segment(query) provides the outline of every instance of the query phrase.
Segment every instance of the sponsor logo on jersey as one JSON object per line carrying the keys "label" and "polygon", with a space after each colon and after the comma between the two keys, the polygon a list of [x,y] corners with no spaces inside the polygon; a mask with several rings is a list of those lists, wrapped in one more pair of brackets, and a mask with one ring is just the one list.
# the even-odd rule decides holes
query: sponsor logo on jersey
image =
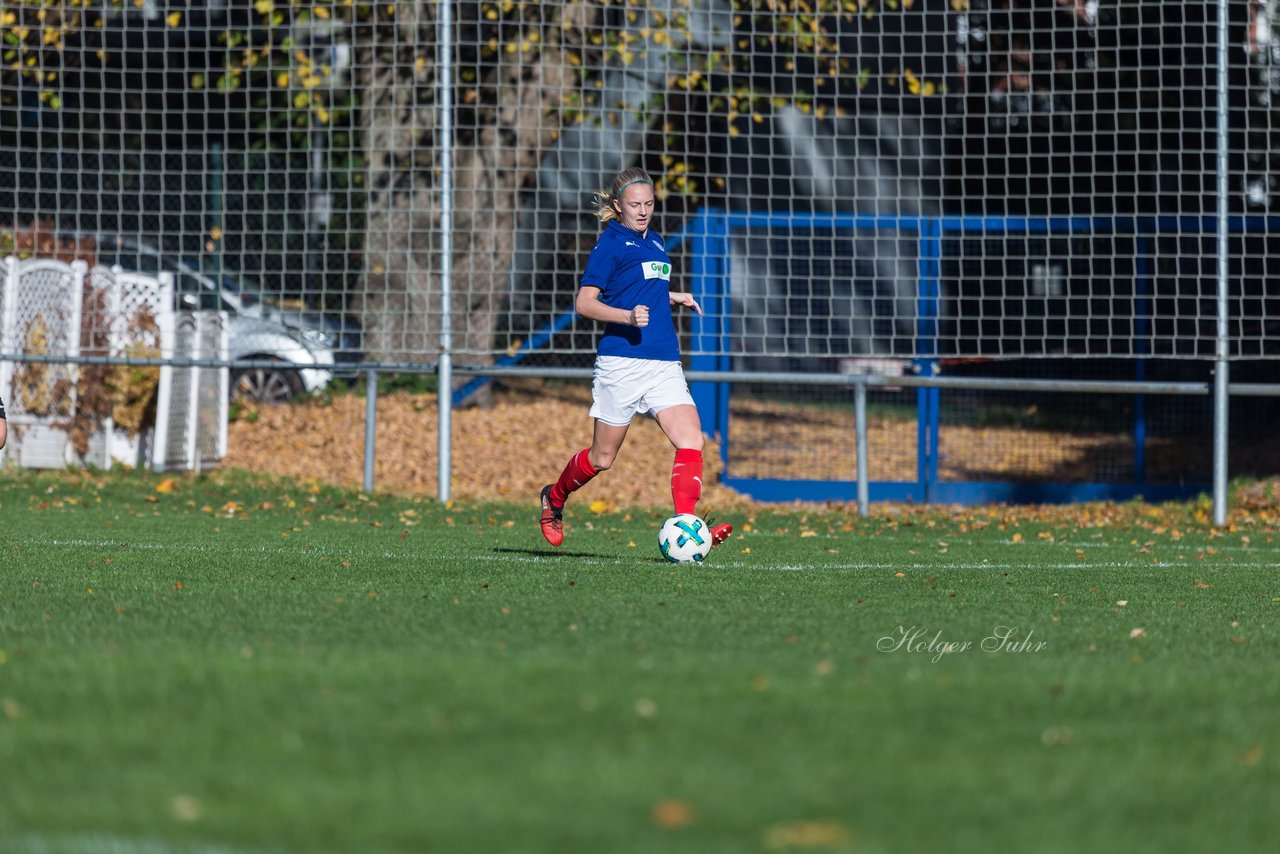
{"label": "sponsor logo on jersey", "polygon": [[669,263],[661,261],[648,261],[641,263],[644,279],[660,279],[664,281],[669,281],[670,277],[671,267]]}

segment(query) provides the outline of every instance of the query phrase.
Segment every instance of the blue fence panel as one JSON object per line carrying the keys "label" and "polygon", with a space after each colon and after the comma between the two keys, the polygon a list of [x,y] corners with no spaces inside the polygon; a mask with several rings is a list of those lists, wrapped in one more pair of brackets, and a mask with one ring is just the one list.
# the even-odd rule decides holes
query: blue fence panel
{"label": "blue fence panel", "polygon": [[[1135,379],[1144,380],[1151,336],[1152,250],[1151,235],[1212,234],[1218,225],[1214,216],[1021,217],[766,213],[702,210],[692,223],[694,279],[693,287],[708,316],[694,321],[691,367],[700,370],[728,370],[731,366],[729,254],[731,234],[736,229],[770,229],[855,232],[859,230],[888,229],[915,234],[918,245],[916,295],[917,307],[914,370],[925,377],[937,374],[939,350],[936,342],[942,317],[941,280],[944,236],[1126,234],[1135,236]],[[871,482],[870,499],[944,503],[1013,502],[1054,502],[1143,497],[1154,501],[1192,496],[1208,489],[1208,483],[1152,484],[1146,482],[1146,411],[1144,395],[1136,395],[1133,428],[1135,451],[1132,482],[1038,483],[939,481],[940,388],[924,388],[917,393],[917,482]],[[730,384],[695,382],[691,386],[706,431],[720,439],[726,484],[759,500],[856,500],[855,481],[736,478],[731,475]],[[1233,216],[1228,219],[1232,233],[1257,233],[1280,228],[1280,216]]]}

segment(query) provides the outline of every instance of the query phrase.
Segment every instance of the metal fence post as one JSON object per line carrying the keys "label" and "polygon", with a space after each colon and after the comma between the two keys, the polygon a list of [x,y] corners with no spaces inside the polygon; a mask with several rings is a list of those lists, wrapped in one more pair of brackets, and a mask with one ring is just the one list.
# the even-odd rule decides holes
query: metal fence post
{"label": "metal fence post", "polygon": [[213,269],[213,280],[221,284],[224,271],[223,246],[223,212],[225,205],[224,196],[225,173],[226,169],[223,156],[222,145],[218,143],[212,143],[210,151],[210,164],[211,168],[210,185],[210,215],[209,230]]}
{"label": "metal fence post", "polygon": [[[921,217],[919,221],[918,242],[917,322],[916,326],[918,358],[916,364],[921,376],[933,376],[937,374],[937,339],[938,329],[942,240],[942,223],[938,218]],[[917,395],[917,474],[924,504],[934,500],[938,475],[938,453],[940,392],[938,388],[920,388]]]}
{"label": "metal fence post", "polygon": [[440,104],[441,211],[440,278],[441,282],[438,378],[438,500],[445,503],[450,499],[451,465],[452,367],[452,311],[453,145],[453,105],[452,2],[440,3],[438,50],[440,69],[438,79],[438,100]]}
{"label": "metal fence post", "polygon": [[366,494],[371,494],[374,489],[376,413],[377,407],[377,371],[369,368],[366,372],[366,398],[365,421],[363,489]]}
{"label": "metal fence post", "polygon": [[1217,194],[1217,298],[1213,402],[1214,421],[1213,440],[1213,520],[1215,525],[1224,526],[1227,522],[1229,394],[1229,341],[1228,337],[1229,245],[1229,100],[1228,77],[1228,0],[1217,0],[1217,156],[1216,160]]}
{"label": "metal fence post", "polygon": [[[1135,324],[1133,332],[1136,353],[1134,378],[1138,383],[1146,380],[1147,357],[1151,350],[1148,340],[1151,324],[1150,317],[1151,313],[1150,298],[1151,290],[1149,254],[1150,248],[1148,238],[1139,232],[1135,238]],[[1148,427],[1146,407],[1146,394],[1136,394],[1134,399],[1134,479],[1136,484],[1141,485],[1146,482],[1146,446]]]}
{"label": "metal fence post", "polygon": [[859,378],[855,385],[855,410],[857,503],[859,516],[869,516],[869,494],[867,448],[868,450],[868,435],[866,413],[867,387],[865,378]]}
{"label": "metal fence post", "polygon": [[[701,209],[689,230],[691,251],[690,290],[701,306],[703,314],[692,316],[690,323],[691,356],[688,362],[692,371],[725,371],[731,368],[728,354],[729,292],[728,282],[729,230],[727,216],[721,211]],[[689,388],[699,412],[704,432],[720,440],[722,463],[728,464],[727,446],[728,432],[727,418],[729,389],[726,384],[711,382],[692,382]]]}

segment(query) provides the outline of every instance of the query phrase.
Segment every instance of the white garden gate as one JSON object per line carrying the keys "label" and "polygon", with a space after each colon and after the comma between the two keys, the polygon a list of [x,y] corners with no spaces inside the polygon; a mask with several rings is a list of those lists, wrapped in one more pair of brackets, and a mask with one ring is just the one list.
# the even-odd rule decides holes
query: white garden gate
{"label": "white garden gate", "polygon": [[[83,261],[64,262],[48,259],[19,260],[11,257],[4,260],[4,288],[0,329],[0,353],[82,359],[86,362],[0,361],[0,395],[6,403],[10,439],[0,458],[28,468],[59,468],[75,464],[105,467],[118,463],[158,470],[193,469],[217,464],[226,454],[229,392],[229,369],[197,366],[192,361],[226,361],[228,318],[225,312],[174,312],[173,277],[165,272],[156,277],[99,267],[89,271]],[[88,405],[84,395],[106,392],[92,384],[111,384],[114,404],[109,413],[96,418],[83,453],[76,451],[71,426]],[[146,359],[151,364],[105,366],[94,357]]]}

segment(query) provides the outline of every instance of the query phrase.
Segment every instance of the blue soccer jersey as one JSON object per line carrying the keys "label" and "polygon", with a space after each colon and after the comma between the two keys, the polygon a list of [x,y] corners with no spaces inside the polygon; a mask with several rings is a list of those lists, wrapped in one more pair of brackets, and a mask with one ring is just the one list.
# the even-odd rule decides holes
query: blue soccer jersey
{"label": "blue soccer jersey", "polygon": [[680,361],[679,346],[669,299],[671,264],[660,235],[650,229],[645,237],[615,220],[610,220],[590,255],[580,285],[600,288],[600,300],[608,306],[629,311],[640,304],[649,308],[649,324],[643,328],[616,323],[607,323],[596,351],[600,355],[672,361]]}

